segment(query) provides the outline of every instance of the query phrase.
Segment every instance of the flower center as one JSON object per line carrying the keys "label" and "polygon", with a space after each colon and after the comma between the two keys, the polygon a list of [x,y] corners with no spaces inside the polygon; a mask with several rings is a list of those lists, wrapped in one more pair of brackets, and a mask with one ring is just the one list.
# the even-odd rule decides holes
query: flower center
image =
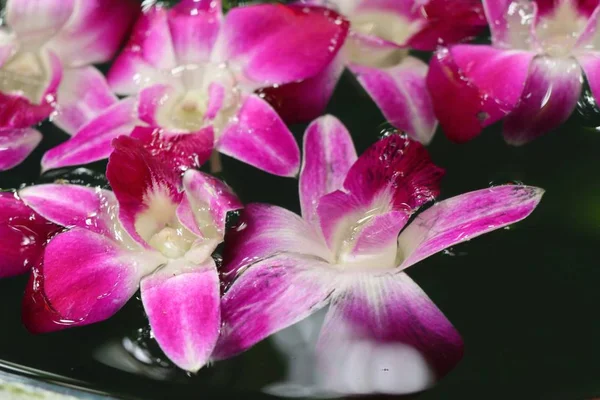
{"label": "flower center", "polygon": [[190,249],[193,243],[193,238],[181,228],[175,228],[167,226],[152,236],[148,242],[151,246],[162,253],[166,257],[176,259],[184,256]]}
{"label": "flower center", "polygon": [[49,79],[48,67],[41,55],[37,53],[29,52],[22,52],[16,54],[8,60],[0,69],[0,91],[7,93],[19,94],[25,97],[34,104],[40,104]]}
{"label": "flower center", "polygon": [[205,116],[208,105],[208,96],[205,94],[197,90],[192,90],[183,94],[175,102],[170,114],[171,123],[179,130],[189,131],[191,132],[199,130],[205,124]]}
{"label": "flower center", "polygon": [[542,49],[546,54],[556,57],[568,57],[572,52],[577,43],[580,34],[586,26],[587,20],[579,14],[572,2],[567,0],[560,3],[560,4],[552,14],[542,17],[536,27],[536,34]]}

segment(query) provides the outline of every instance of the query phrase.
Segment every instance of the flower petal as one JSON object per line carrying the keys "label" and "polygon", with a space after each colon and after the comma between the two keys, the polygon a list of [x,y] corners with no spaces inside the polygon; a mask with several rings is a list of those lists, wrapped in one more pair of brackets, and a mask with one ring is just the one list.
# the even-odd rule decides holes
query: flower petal
{"label": "flower petal", "polygon": [[227,61],[235,68],[239,68],[245,78],[253,82],[257,87],[288,83],[313,77],[327,67],[334,58],[344,42],[348,29],[348,22],[333,11],[318,7],[306,7],[299,5],[261,4],[247,7],[235,7],[226,16],[223,31],[216,50],[218,61]]}
{"label": "flower petal", "polygon": [[[415,282],[404,273],[376,277],[365,276],[350,283],[344,291],[338,292],[326,317],[317,349],[321,385],[327,389],[346,394],[384,393],[391,394],[403,394],[421,391],[428,388],[455,367],[463,356],[463,342],[455,328]],[[378,372],[382,361],[386,366],[384,374]]]}
{"label": "flower petal", "polygon": [[326,305],[333,290],[332,272],[326,264],[309,257],[289,255],[280,255],[257,262],[249,266],[225,293],[221,301],[223,327],[213,357],[217,359],[229,358],[251,347],[268,336],[305,318]]}
{"label": "flower petal", "polygon": [[520,102],[504,121],[504,136],[507,142],[513,145],[522,145],[559,126],[567,120],[575,108],[580,96],[582,87],[582,71],[577,61],[570,59],[562,59],[551,57],[542,57],[534,59],[526,85]]}
{"label": "flower petal", "polygon": [[432,163],[426,150],[421,144],[396,134],[392,134],[377,142],[365,151],[350,169],[344,183],[344,188],[357,198],[359,203],[366,206],[372,206],[375,202],[381,206],[390,205],[393,209],[405,211],[411,213],[416,209],[427,202],[433,200],[439,193],[439,187],[444,171]]}
{"label": "flower petal", "polygon": [[173,220],[177,208],[182,198],[179,188],[179,177],[176,170],[171,169],[169,165],[161,162],[155,158],[144,148],[143,143],[130,137],[122,136],[113,141],[114,150],[109,159],[106,175],[119,204],[119,219],[125,229],[137,242],[146,247],[151,237]]}
{"label": "flower petal", "polygon": [[223,130],[217,144],[217,149],[222,153],[237,159],[272,174],[281,176],[292,177],[296,175],[300,166],[300,152],[294,137],[285,124],[269,104],[256,95],[251,95],[246,98],[236,116]]}
{"label": "flower petal", "polygon": [[168,11],[160,6],[153,6],[142,14],[135,25],[129,41],[124,49],[113,63],[108,74],[108,82],[112,89],[120,95],[135,95],[142,87],[156,83],[163,83],[168,78],[164,71],[170,71],[177,66],[176,58],[173,47],[168,21]]}
{"label": "flower petal", "polygon": [[304,157],[299,179],[300,200],[303,218],[308,221],[313,221],[316,217],[316,209],[318,202],[322,196],[342,188],[344,180],[350,168],[357,161],[357,155],[350,134],[344,125],[335,117],[331,115],[326,115],[312,122],[308,127],[304,135],[303,144],[303,151]]}
{"label": "flower petal", "polygon": [[76,0],[11,0],[6,2],[6,23],[16,34],[20,41],[33,49],[40,46],[60,31],[68,21],[76,7]]}
{"label": "flower petal", "polygon": [[114,104],[118,101],[117,97],[113,94],[104,77],[95,67],[84,67],[83,68],[69,69],[64,71],[62,80],[57,94],[58,104],[56,111],[52,118],[52,122],[68,133],[73,134],[78,132],[80,128],[99,114]]}
{"label": "flower petal", "polygon": [[42,217],[26,205],[12,192],[0,192],[0,255],[0,278],[26,273],[42,254],[44,245],[49,236],[59,228]]}
{"label": "flower petal", "polygon": [[537,5],[540,1],[525,2],[510,0],[483,0],[483,5],[492,35],[492,41],[495,46],[500,48],[515,49],[530,49],[534,39],[534,22],[537,11]]}
{"label": "flower petal", "polygon": [[431,98],[426,86],[427,64],[414,57],[409,57],[395,67],[384,69],[352,65],[351,69],[357,76],[358,80],[381,110],[386,119],[395,127],[408,133],[410,137],[425,144],[430,142],[436,130],[437,122],[434,112]]}
{"label": "flower petal", "polygon": [[[508,114],[516,105],[525,83],[528,67],[522,64],[511,64],[512,68],[521,65],[519,73],[505,75],[503,71],[498,75],[490,73],[488,68],[485,76],[482,72],[479,80],[483,82],[484,87],[480,87],[460,68],[460,64],[455,60],[453,51],[446,49],[440,49],[431,60],[427,80],[427,84],[433,103],[435,113],[445,134],[450,140],[461,143],[471,140],[481,132],[482,128],[493,124]],[[468,46],[456,45],[452,49],[467,47],[457,53],[464,55],[463,63],[468,61],[466,55],[470,50],[474,50],[472,65],[480,64],[478,59],[481,55],[481,65],[496,60],[497,64],[490,66],[496,69],[505,68],[505,64],[510,63],[512,56],[502,62],[500,57],[485,59],[487,52],[496,53],[502,51],[486,46]],[[493,96],[495,92],[510,94],[510,103],[503,102],[500,98]],[[510,75],[510,84],[502,78]],[[490,82],[485,82],[486,75]],[[494,86],[501,88],[496,91]],[[490,83],[490,88],[484,86]]]}
{"label": "flower petal", "polygon": [[125,36],[129,31],[140,10],[139,2],[135,0],[78,0],[73,8],[73,12],[68,21],[58,33],[50,39],[48,45],[68,67],[77,67],[106,62],[112,58],[120,47]]}
{"label": "flower petal", "polygon": [[78,133],[66,142],[47,151],[42,160],[42,169],[46,170],[63,167],[84,164],[108,158],[112,151],[111,143],[113,139],[122,135],[129,135],[137,122],[135,115],[135,98],[126,98],[113,105],[83,126]]}
{"label": "flower petal", "polygon": [[399,238],[399,253],[404,259],[399,269],[404,269],[436,253],[456,244],[466,241],[480,235],[503,227],[519,221],[531,214],[540,201],[544,191],[540,188],[518,185],[505,185],[471,192],[437,203],[417,217],[402,233]]}
{"label": "flower petal", "polygon": [[154,336],[163,351],[178,367],[191,372],[196,372],[207,363],[219,336],[220,326],[220,288],[218,275],[214,261],[210,258],[202,265],[188,265],[184,263],[171,262],[153,274],[144,278],[141,283],[141,294],[144,307]]}
{"label": "flower petal", "polygon": [[152,155],[173,168],[182,171],[192,168],[198,168],[204,164],[209,159],[213,149],[214,141],[214,132],[212,126],[205,127],[197,132],[180,134],[172,134],[157,128],[136,126],[131,134],[131,137],[140,140]]}
{"label": "flower petal", "polygon": [[[42,276],[38,290],[42,290],[46,300],[61,325],[32,327],[36,331],[47,329],[57,330],[71,326],[87,325],[107,319],[119,310],[137,290],[140,278],[144,272],[150,268],[155,268],[163,262],[161,256],[153,252],[133,252],[121,249],[113,240],[82,228],[75,228],[55,236],[47,245],[41,270]],[[29,304],[31,313],[35,311],[35,304]]]}
{"label": "flower petal", "polygon": [[67,228],[76,227],[89,230],[98,234],[112,238],[118,242],[120,236],[115,221],[117,203],[114,195],[111,191],[102,189],[70,184],[45,184],[26,187],[19,191],[19,195],[25,204],[49,221]]}
{"label": "flower petal", "polygon": [[208,4],[193,3],[189,5],[180,4],[169,11],[169,16],[168,21],[175,54],[179,65],[192,64],[196,64],[209,61],[213,47],[217,39],[221,26],[222,18],[221,11],[215,6],[210,6],[210,2],[204,2]]}
{"label": "flower petal", "polygon": [[12,129],[14,128],[0,128],[0,171],[8,170],[18,165],[26,159],[42,140],[42,136],[40,132],[32,128]]}
{"label": "flower petal", "polygon": [[279,253],[293,253],[310,255],[316,258],[329,259],[329,251],[316,230],[308,223],[300,217],[292,212],[276,206],[261,204],[249,204],[242,212],[237,227],[229,230],[226,236],[222,270],[225,279],[231,281],[244,268],[251,264]]}
{"label": "flower petal", "polygon": [[183,181],[183,185],[187,200],[181,204],[178,210],[178,216],[181,215],[182,207],[189,208],[193,217],[193,222],[188,219],[180,219],[183,224],[193,232],[199,229],[203,238],[213,238],[222,240],[225,232],[227,212],[244,208],[243,205],[230,187],[218,179],[210,175],[194,170],[189,170],[184,174]]}

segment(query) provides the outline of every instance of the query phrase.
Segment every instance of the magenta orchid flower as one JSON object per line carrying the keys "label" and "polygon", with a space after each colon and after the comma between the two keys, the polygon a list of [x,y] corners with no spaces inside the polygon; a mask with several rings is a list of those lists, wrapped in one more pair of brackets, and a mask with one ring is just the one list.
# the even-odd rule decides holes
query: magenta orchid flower
{"label": "magenta orchid flower", "polygon": [[28,207],[12,192],[0,192],[0,255],[0,278],[10,277],[28,272],[43,252],[44,245],[49,237],[60,228],[43,218]]}
{"label": "magenta orchid flower", "polygon": [[222,15],[220,1],[189,1],[182,2],[170,9],[155,5],[144,13],[136,25],[130,42],[115,62],[107,77],[110,85],[119,95],[130,96],[104,113],[81,130],[77,136],[47,153],[42,163],[45,169],[86,163],[107,157],[111,153],[110,143],[117,135],[130,135],[134,126],[140,126],[133,135],[146,142],[154,152],[169,152],[169,158],[174,152],[180,160],[193,160],[193,167],[205,161],[213,149],[273,174],[293,177],[299,169],[300,155],[297,143],[283,121],[269,104],[255,93],[259,89],[303,80],[315,76],[330,63],[343,43],[347,32],[347,22],[328,9],[266,4],[233,8],[226,16]]}
{"label": "magenta orchid flower", "polygon": [[34,271],[38,278],[32,282],[36,291],[42,293],[44,304],[39,304],[41,296],[30,293],[25,299],[24,322],[33,332],[45,332],[102,321],[116,313],[140,287],[142,300],[154,336],[165,354],[182,369],[195,372],[206,363],[216,342],[220,328],[220,285],[215,263],[211,255],[223,238],[227,211],[243,207],[230,189],[217,179],[195,170],[188,170],[181,179],[175,171],[158,162],[134,139],[123,137],[115,141],[115,149],[109,161],[107,176],[114,192],[73,185],[50,184],[28,187],[19,193],[24,202],[47,220],[68,228],[48,241],[41,265]]}
{"label": "magenta orchid flower", "polygon": [[574,109],[582,91],[582,73],[586,74],[593,96],[597,99],[600,95],[600,76],[597,72],[600,58],[600,41],[597,30],[600,8],[597,1],[577,0],[537,0],[531,1],[483,0],[485,11],[492,32],[492,45],[458,45],[440,50],[432,60],[428,81],[436,112],[445,133],[452,141],[463,142],[470,140],[479,134],[483,128],[504,118],[503,131],[506,142],[515,145],[522,145],[555,128],[567,120]]}
{"label": "magenta orchid flower", "polygon": [[422,260],[449,247],[521,220],[529,215],[541,200],[543,189],[519,185],[498,186],[464,194],[435,204],[409,221],[418,208],[436,197],[443,171],[431,163],[424,146],[395,134],[378,141],[358,159],[349,133],[336,118],[325,116],[309,125],[304,138],[305,157],[300,175],[300,198],[302,218],[287,210],[272,205],[250,204],[243,211],[239,227],[232,229],[226,240],[223,267],[225,279],[234,280],[222,298],[222,332],[214,354],[216,358],[229,357],[247,349],[268,336],[303,319],[329,303],[330,307],[320,338],[318,354],[326,354],[338,332],[350,332],[352,337],[391,344],[400,343],[416,351],[438,378],[449,371],[462,356],[463,346],[460,336],[442,313],[404,270]]}
{"label": "magenta orchid flower", "polygon": [[0,30],[0,170],[7,170],[19,164],[29,155],[42,139],[41,133],[30,127],[39,123],[54,113],[53,122],[72,135],[82,124],[102,110],[117,101],[116,97],[112,94],[101,73],[89,65],[108,61],[114,55],[139,11],[139,4],[134,0],[7,0],[6,5],[4,23]]}
{"label": "magenta orchid flower", "polygon": [[[348,18],[352,27],[344,51],[344,62],[356,76],[359,82],[377,105],[388,122],[396,128],[406,132],[410,137],[425,144],[430,142],[436,130],[437,122],[431,99],[426,86],[427,64],[415,57],[409,55],[409,49],[432,51],[441,43],[453,43],[474,36],[486,26],[480,0],[304,0],[311,4],[328,5]],[[330,81],[336,82],[342,70],[333,68],[328,69]],[[320,81],[315,83],[325,89],[333,90],[334,85],[326,86]]]}

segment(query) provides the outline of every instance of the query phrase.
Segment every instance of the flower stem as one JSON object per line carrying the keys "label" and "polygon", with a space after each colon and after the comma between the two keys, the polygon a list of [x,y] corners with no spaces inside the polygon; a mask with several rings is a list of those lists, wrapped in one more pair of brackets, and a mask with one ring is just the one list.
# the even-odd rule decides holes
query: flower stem
{"label": "flower stem", "polygon": [[210,170],[212,174],[217,174],[221,172],[223,168],[222,167],[221,156],[219,152],[217,151],[213,151],[210,157],[209,163],[210,167]]}

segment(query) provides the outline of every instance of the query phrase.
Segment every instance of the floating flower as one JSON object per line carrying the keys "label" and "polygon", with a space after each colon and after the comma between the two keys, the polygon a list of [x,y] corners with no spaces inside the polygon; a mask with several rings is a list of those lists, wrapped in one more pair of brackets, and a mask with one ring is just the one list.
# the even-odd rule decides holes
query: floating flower
{"label": "floating flower", "polygon": [[597,30],[598,22],[598,2],[577,0],[533,1],[483,0],[485,11],[492,33],[492,45],[456,45],[438,51],[431,63],[428,81],[436,112],[445,133],[452,141],[465,142],[477,136],[483,128],[504,118],[503,131],[506,142],[515,145],[522,145],[555,128],[567,120],[574,109],[582,91],[582,71],[586,74],[594,98],[600,97],[600,78],[597,73],[600,50],[600,41]]}
{"label": "floating flower", "polygon": [[89,65],[108,61],[118,49],[123,38],[139,11],[139,4],[133,0],[7,0],[5,11],[4,24],[0,29],[0,170],[10,169],[24,160],[43,138],[38,131],[29,127],[44,120],[56,111],[54,122],[69,133],[74,133],[86,121],[117,100],[110,90],[100,72]]}
{"label": "floating flower", "polygon": [[[307,79],[316,75],[330,63],[343,43],[347,32],[347,22],[328,9],[266,4],[233,8],[226,16],[222,15],[220,1],[183,1],[171,9],[155,6],[146,11],[135,26],[131,40],[112,66],[108,76],[109,85],[119,94],[130,97],[106,111],[80,131],[77,136],[47,153],[42,163],[45,169],[86,163],[107,157],[111,152],[110,141],[118,135],[130,135],[135,125],[143,127],[135,133],[156,152],[168,152],[183,160],[196,156],[192,166],[204,162],[213,149],[271,173],[284,176],[294,176],[299,168],[300,154],[295,140],[285,124],[269,104],[254,92],[259,89]],[[173,146],[173,142],[185,141],[183,145]]]}
{"label": "floating flower", "polygon": [[33,291],[25,297],[24,322],[33,332],[44,332],[102,321],[116,313],[139,288],[153,334],[165,354],[177,365],[185,370],[196,371],[206,363],[216,342],[220,327],[220,285],[215,263],[211,255],[223,238],[227,211],[243,207],[230,189],[217,179],[194,170],[189,170],[183,175],[182,191],[179,175],[152,157],[135,139],[124,137],[115,140],[115,150],[109,160],[107,176],[114,192],[74,185],[49,184],[30,187],[19,191],[23,201],[46,219],[68,228],[48,241],[42,263],[34,270]]}
{"label": "floating flower", "polygon": [[238,227],[229,231],[224,254],[223,269],[225,278],[233,282],[222,298],[222,332],[214,354],[216,358],[229,357],[247,349],[268,336],[303,319],[327,304],[331,306],[321,333],[318,353],[327,356],[333,347],[338,369],[344,364],[344,352],[334,341],[342,331],[345,339],[368,340],[375,344],[402,345],[417,355],[436,377],[444,376],[462,356],[463,345],[459,335],[448,320],[404,270],[418,262],[453,245],[516,222],[528,216],[538,204],[543,192],[540,188],[517,185],[498,186],[464,194],[435,204],[408,223],[417,209],[437,196],[443,171],[431,163],[424,146],[395,134],[386,137],[372,146],[358,160],[349,133],[335,117],[326,116],[311,124],[304,137],[305,158],[300,176],[300,198],[302,218],[287,210],[272,205],[250,204],[244,210]]}
{"label": "floating flower", "polygon": [[0,255],[0,279],[28,272],[41,255],[46,241],[59,227],[47,221],[28,207],[12,192],[0,192]]}
{"label": "floating flower", "polygon": [[[480,0],[304,0],[311,4],[329,5],[348,18],[351,25],[351,31],[343,53],[345,60],[339,62],[342,68],[345,62],[380,109],[386,119],[395,127],[406,132],[414,139],[426,144],[430,142],[435,132],[437,124],[431,99],[426,86],[427,64],[415,57],[409,55],[409,49],[425,51],[435,50],[440,43],[453,43],[475,35],[486,27]],[[329,78],[323,77],[310,89],[314,93],[328,89],[332,91],[341,71],[333,66],[328,70]],[[312,96],[311,101],[321,98],[328,99],[328,93],[322,96]],[[329,81],[335,84],[324,85]]]}

